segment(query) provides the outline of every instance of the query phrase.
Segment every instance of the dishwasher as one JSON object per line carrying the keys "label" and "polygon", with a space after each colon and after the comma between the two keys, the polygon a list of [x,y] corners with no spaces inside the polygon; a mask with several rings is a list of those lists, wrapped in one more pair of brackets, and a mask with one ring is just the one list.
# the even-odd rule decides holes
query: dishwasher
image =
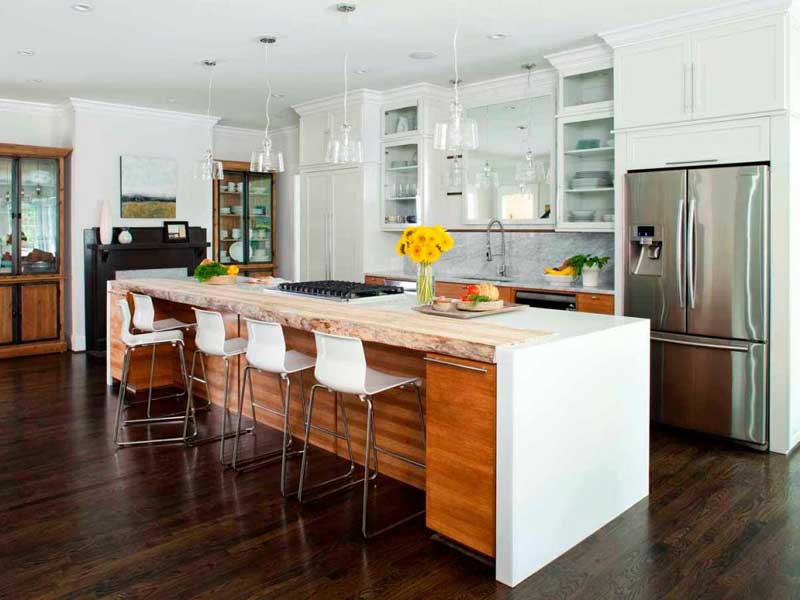
{"label": "dishwasher", "polygon": [[537,308],[541,308],[557,310],[576,311],[576,296],[573,294],[561,294],[541,292],[525,291],[515,291],[515,303]]}

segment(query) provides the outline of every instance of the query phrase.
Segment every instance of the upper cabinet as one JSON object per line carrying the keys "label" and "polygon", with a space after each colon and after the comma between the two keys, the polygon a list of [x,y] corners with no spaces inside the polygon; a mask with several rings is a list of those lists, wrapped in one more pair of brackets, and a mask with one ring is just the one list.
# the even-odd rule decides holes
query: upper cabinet
{"label": "upper cabinet", "polygon": [[[778,110],[787,108],[785,81],[784,32],[784,15],[769,16],[744,20],[650,41],[620,45],[615,52],[615,90],[616,126],[621,129]],[[614,43],[615,34],[608,34],[605,38]]]}

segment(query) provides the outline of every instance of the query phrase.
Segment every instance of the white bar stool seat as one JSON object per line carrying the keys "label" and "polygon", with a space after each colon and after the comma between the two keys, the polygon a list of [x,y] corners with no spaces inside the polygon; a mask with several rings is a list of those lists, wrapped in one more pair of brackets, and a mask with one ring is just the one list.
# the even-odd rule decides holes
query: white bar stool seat
{"label": "white bar stool seat", "polygon": [[[177,330],[188,330],[195,327],[195,323],[188,323],[172,318],[156,320],[153,302],[150,296],[143,294],[131,293],[134,303],[133,325],[136,330],[147,333],[169,332]],[[159,400],[171,398],[177,398],[187,394],[187,389],[177,393],[153,397],[153,383],[156,358],[155,345],[153,345],[151,354],[150,369],[150,375],[147,404],[147,417],[152,417],[151,410],[153,400]],[[208,403],[200,409],[208,409],[211,403]],[[205,384],[208,392],[207,382],[200,380]]]}
{"label": "white bar stool seat", "polygon": [[[423,449],[426,443],[425,422],[421,393],[421,379],[413,376],[396,376],[367,367],[363,344],[359,338],[333,335],[314,331],[317,351],[315,374],[318,383],[312,387],[309,401],[298,495],[298,499],[302,502],[308,455],[308,441],[312,423],[314,396],[317,388],[325,388],[338,394],[354,394],[367,405],[365,460],[363,480],[362,533],[366,539],[389,530],[423,514],[423,510],[374,532],[369,532],[367,526],[367,512],[369,481],[375,479],[378,473],[377,453],[381,452],[407,463],[424,469],[425,465],[411,458],[380,447],[376,444],[373,405],[373,396],[386,391],[410,385],[414,387],[419,411]],[[344,430],[349,452],[350,441],[344,404],[340,402]],[[327,485],[349,475],[353,469],[352,454],[350,451],[351,471],[346,475],[317,484],[313,488]],[[370,455],[374,456],[375,466],[374,473],[370,473]],[[350,487],[356,482],[352,482],[333,491]]]}
{"label": "white bar stool seat", "polygon": [[[247,349],[247,340],[243,338],[236,338],[226,339],[225,323],[221,313],[212,311],[193,308],[196,318],[196,331],[195,340],[196,350],[194,354],[189,378],[190,382],[189,391],[191,411],[194,415],[192,386],[198,356],[203,362],[203,357],[208,356],[222,358],[224,367],[223,405],[220,435],[192,441],[196,444],[220,441],[220,462],[226,466],[231,466],[225,459],[225,442],[227,438],[235,436],[234,432],[228,432],[229,410],[228,405],[229,391],[230,359],[245,353]],[[248,429],[245,433],[250,433],[253,429]]]}
{"label": "white bar stool seat", "polygon": [[[305,425],[305,409],[303,372],[314,367],[315,358],[294,350],[287,350],[282,327],[277,323],[246,319],[248,334],[247,355],[247,364],[243,369],[238,411],[237,428],[231,465],[234,470],[241,470],[246,467],[259,466],[281,459],[281,480],[280,487],[282,495],[286,496],[286,465],[287,457],[301,455],[301,451],[289,452],[292,442],[289,417],[291,398],[291,374],[299,374],[301,390],[301,406]],[[239,437],[246,388],[249,388],[251,409],[254,416],[256,408],[275,414],[283,418],[283,442],[280,449],[260,454],[243,461],[238,460]],[[283,397],[283,410],[281,411],[256,403],[252,383],[252,370],[276,375],[278,380],[278,391]],[[285,392],[281,387],[285,381]],[[255,420],[252,425],[255,430]]]}
{"label": "white bar stool seat", "polygon": [[[157,345],[168,344],[178,349],[179,359],[184,387],[187,391],[189,387],[183,349],[183,333],[179,330],[165,331],[136,334],[131,333],[131,315],[127,300],[121,299],[116,302],[122,317],[120,338],[125,346],[125,352],[120,383],[118,404],[115,422],[114,442],[117,447],[163,443],[178,442],[186,443],[189,439],[188,428],[191,401],[187,393],[187,402],[185,411],[181,416],[175,415],[153,418],[148,414],[147,418],[122,420],[132,355],[137,348],[151,346],[154,350]],[[150,438],[146,440],[128,441],[119,441],[119,432],[121,427],[136,425],[165,424],[174,423],[183,421],[183,435],[179,437],[157,438]],[[192,435],[196,434],[196,424]],[[152,368],[151,370],[151,385],[152,383]]]}

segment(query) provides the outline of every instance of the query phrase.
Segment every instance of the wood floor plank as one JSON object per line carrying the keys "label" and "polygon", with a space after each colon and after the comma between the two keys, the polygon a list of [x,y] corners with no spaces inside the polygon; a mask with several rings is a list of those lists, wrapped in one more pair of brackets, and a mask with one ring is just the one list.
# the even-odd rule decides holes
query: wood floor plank
{"label": "wood floor plank", "polygon": [[[360,538],[360,492],[347,493],[301,507],[278,493],[279,464],[237,475],[219,467],[218,446],[139,448],[115,451],[111,442],[116,397],[104,385],[104,362],[69,354],[0,361],[0,544],[0,598],[216,598],[323,599],[378,598],[382,600],[429,599],[536,599],[699,598],[719,600],[800,598],[800,459],[754,452],[676,432],[655,429],[652,433],[650,496],[513,590],[493,581],[493,569],[434,540],[421,518],[367,543]],[[372,503],[376,520],[408,513],[421,504],[421,491],[381,478]],[[344,466],[340,459],[317,451],[310,476],[325,477]],[[277,433],[265,429],[255,438],[244,438],[244,452],[279,444]],[[217,430],[219,412],[213,412],[201,422],[210,434]],[[290,480],[296,482],[298,463],[290,463]],[[171,409],[165,400],[159,409]]]}

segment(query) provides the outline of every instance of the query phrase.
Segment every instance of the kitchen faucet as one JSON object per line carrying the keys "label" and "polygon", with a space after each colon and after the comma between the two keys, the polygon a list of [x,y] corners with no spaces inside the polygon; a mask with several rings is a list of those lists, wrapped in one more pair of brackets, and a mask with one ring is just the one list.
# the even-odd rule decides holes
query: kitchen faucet
{"label": "kitchen faucet", "polygon": [[[495,218],[488,223],[486,231],[486,262],[493,262],[493,257],[499,256],[503,259],[498,269],[498,275],[504,278],[507,274],[506,254],[505,233],[504,226],[500,220]],[[495,225],[499,226],[501,237],[501,250],[499,255],[493,253],[491,238],[491,234],[493,226]]]}

